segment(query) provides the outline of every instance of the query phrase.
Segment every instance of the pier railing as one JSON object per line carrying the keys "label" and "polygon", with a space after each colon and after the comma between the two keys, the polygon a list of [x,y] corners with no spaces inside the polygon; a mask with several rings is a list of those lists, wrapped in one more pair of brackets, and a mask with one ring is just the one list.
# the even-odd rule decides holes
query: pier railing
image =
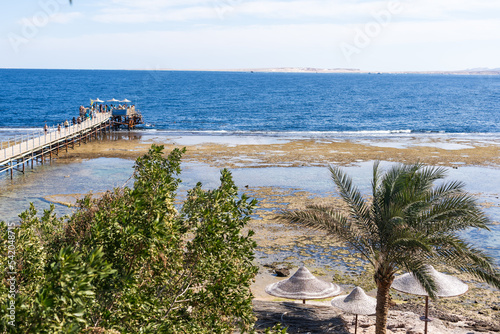
{"label": "pier railing", "polygon": [[16,136],[17,137],[0,142],[0,165],[23,154],[65,139],[74,136],[98,125],[108,122],[111,117],[111,113],[98,113],[91,119],[87,119],[79,124],[75,124],[68,127],[54,128],[53,126],[45,131],[37,131],[28,134]]}

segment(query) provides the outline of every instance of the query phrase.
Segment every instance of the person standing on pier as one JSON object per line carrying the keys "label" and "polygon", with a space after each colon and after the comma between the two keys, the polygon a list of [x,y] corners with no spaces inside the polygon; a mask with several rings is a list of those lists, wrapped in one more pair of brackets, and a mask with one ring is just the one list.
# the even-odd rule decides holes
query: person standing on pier
{"label": "person standing on pier", "polygon": [[45,122],[44,129],[45,134],[47,134],[48,130],[48,127],[46,123]]}

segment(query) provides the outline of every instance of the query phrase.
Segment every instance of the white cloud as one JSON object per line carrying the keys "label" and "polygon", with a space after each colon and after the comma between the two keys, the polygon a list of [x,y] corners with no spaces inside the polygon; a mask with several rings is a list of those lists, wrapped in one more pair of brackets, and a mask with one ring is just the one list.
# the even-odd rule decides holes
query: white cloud
{"label": "white cloud", "polygon": [[93,17],[99,22],[130,23],[162,22],[171,21],[185,21],[205,19],[221,19],[221,13],[230,12],[234,16],[243,16],[254,24],[263,19],[298,20],[324,19],[335,20],[343,20],[351,17],[362,18],[369,14],[371,10],[386,7],[386,2],[382,1],[355,3],[347,3],[341,0],[320,0],[268,1],[231,0],[191,1],[189,6],[184,3],[176,2],[176,4],[154,0],[149,0],[142,6],[131,0],[115,0],[122,7],[106,7]]}
{"label": "white cloud", "polygon": [[55,12],[48,12],[40,11],[32,15],[24,17],[16,22],[19,26],[25,26],[27,21],[33,24],[38,27],[46,25],[50,23],[68,24],[81,17],[84,15],[80,12],[63,12],[59,11]]}
{"label": "white cloud", "polygon": [[[497,31],[500,31],[500,21],[492,19],[490,20],[471,20],[449,21],[430,21],[425,23],[417,22],[393,22],[384,27],[379,24],[379,33],[373,34],[369,31],[370,27],[370,23],[347,25],[342,26],[342,37],[343,41],[349,43],[358,35],[363,35],[368,36],[372,43],[383,44],[394,44],[405,45],[413,43],[432,43],[463,42],[465,47],[469,42],[478,41],[488,41],[500,43],[500,36]],[[371,23],[377,24],[374,18]]]}
{"label": "white cloud", "polygon": [[[500,15],[500,3],[496,0],[477,0],[473,2],[466,0],[385,0],[365,1],[357,0],[353,1],[337,0],[293,0],[289,1],[277,0],[176,0],[169,1],[159,0],[146,0],[142,1],[128,0],[113,0],[111,4],[106,5],[95,17],[96,20],[104,22],[135,22],[140,23],[153,22],[184,21],[220,18],[221,13],[230,11],[233,16],[244,17],[246,24],[255,24],[264,19],[287,20],[295,23],[307,20],[330,20],[334,22],[343,22],[350,21],[361,22],[374,12],[387,9],[393,4],[398,4],[404,10],[398,16],[398,20],[416,20],[420,21],[433,20],[447,20],[454,19],[458,16],[484,15],[487,17]],[[280,24],[284,22],[276,22]]]}
{"label": "white cloud", "polygon": [[67,24],[79,18],[83,17],[83,14],[79,12],[69,12],[67,13],[58,13],[52,16],[50,19],[51,22],[62,24]]}
{"label": "white cloud", "polygon": [[[160,68],[195,69],[303,66],[332,68],[347,67],[371,70],[425,70],[432,69],[449,70],[483,66],[498,67],[500,36],[494,32],[500,31],[500,21],[483,21],[434,22],[424,25],[414,22],[393,23],[348,63],[340,49],[340,44],[351,40],[357,25],[325,24],[260,25],[236,27],[208,27],[178,31],[150,31],[144,32],[88,35],[62,39],[41,37],[25,47],[22,54],[12,58],[5,64],[27,61],[28,55],[37,54],[30,62],[50,59],[50,54],[58,54],[58,62],[54,67],[73,68]],[[117,45],[127,45],[127,52],[117,59],[114,54],[84,52],[88,45],[92,45],[97,49],[106,48],[111,40]],[[487,49],[491,52],[480,52]]]}
{"label": "white cloud", "polygon": [[[58,29],[49,29],[31,38],[19,48],[19,54],[13,55],[8,49],[0,55],[0,65],[15,67],[46,67],[51,63],[53,67],[76,68],[202,68],[271,67],[275,66],[352,67],[372,70],[455,69],[486,66],[499,68],[500,50],[499,0],[479,0],[472,2],[461,0],[400,0],[402,11],[391,16],[390,20],[360,53],[348,63],[339,48],[340,43],[351,43],[359,30],[365,29],[366,24],[377,22],[372,13],[389,9],[391,1],[333,0],[146,0],[102,0],[97,7],[92,7],[86,14],[57,12],[50,22],[66,23],[72,38],[59,38]],[[83,16],[108,24],[112,31],[120,31],[123,22],[127,24],[127,30],[134,33],[89,34],[89,29],[79,30],[82,25],[68,25]],[[89,44],[103,50],[109,46],[109,40],[127,46],[127,52],[118,57],[114,54],[85,52]],[[92,23],[93,31],[103,30],[103,25]]]}
{"label": "white cloud", "polygon": [[142,9],[147,8],[161,8],[182,7],[186,7],[196,5],[208,4],[212,3],[216,1],[236,1],[234,0],[112,0],[110,5],[114,7],[119,6]]}
{"label": "white cloud", "polygon": [[402,15],[403,18],[422,21],[439,19],[446,20],[454,20],[466,18],[470,18],[476,15],[480,15],[483,17],[500,16],[500,2],[493,0],[477,0],[473,1],[463,0],[442,0],[438,1],[432,0],[400,0],[404,7]]}
{"label": "white cloud", "polygon": [[[216,18],[216,13],[214,9],[214,3],[219,0],[145,0],[140,1],[136,0],[110,0],[112,2],[104,3],[97,13],[92,16],[93,20],[100,22],[111,23],[149,23],[173,21],[173,22]],[[221,1],[235,1],[233,0],[220,0]]]}
{"label": "white cloud", "polygon": [[235,11],[241,14],[250,14],[260,17],[295,19],[314,18],[326,18],[346,20],[355,20],[362,19],[376,11],[387,9],[394,5],[401,7],[402,11],[399,15],[401,19],[408,19],[422,21],[440,19],[453,19],[459,14],[466,15],[482,14],[487,16],[492,15],[500,16],[500,2],[496,0],[477,0],[473,2],[468,0],[379,0],[369,1],[321,0],[265,1],[264,0],[248,1],[243,0],[240,5],[235,7]]}
{"label": "white cloud", "polygon": [[184,8],[172,10],[160,11],[139,10],[123,9],[105,10],[98,14],[93,16],[93,20],[105,23],[150,23],[172,21],[188,21],[204,19],[213,19],[217,17],[217,13],[213,8],[197,7],[192,7],[188,8]]}

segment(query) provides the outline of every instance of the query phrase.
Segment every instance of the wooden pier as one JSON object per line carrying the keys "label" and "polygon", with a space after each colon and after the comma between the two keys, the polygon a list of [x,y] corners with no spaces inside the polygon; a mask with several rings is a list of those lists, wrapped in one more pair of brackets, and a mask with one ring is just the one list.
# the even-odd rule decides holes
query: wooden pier
{"label": "wooden pier", "polygon": [[73,125],[35,134],[25,135],[23,140],[11,142],[2,142],[0,148],[0,173],[10,171],[11,178],[13,178],[13,172],[16,171],[24,173],[26,167],[33,166],[34,162],[43,164],[47,160],[51,160],[53,156],[57,156],[60,150],[67,150],[81,144],[90,141],[101,133],[111,129],[113,125],[111,112],[105,113],[98,113],[92,119],[88,119],[78,124]]}

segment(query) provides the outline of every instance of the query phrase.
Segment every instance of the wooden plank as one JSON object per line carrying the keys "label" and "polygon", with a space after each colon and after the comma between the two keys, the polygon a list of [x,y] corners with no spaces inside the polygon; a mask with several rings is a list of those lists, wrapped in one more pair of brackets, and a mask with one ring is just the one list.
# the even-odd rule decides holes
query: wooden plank
{"label": "wooden plank", "polygon": [[13,160],[23,160],[23,172],[24,170],[24,162],[26,158],[33,164],[33,160],[40,157],[42,165],[43,163],[45,154],[49,154],[50,158],[52,157],[52,151],[55,150],[56,156],[59,152],[59,147],[62,145],[67,147],[68,140],[73,142],[73,148],[75,140],[81,141],[82,136],[86,137],[94,135],[97,140],[97,131],[99,131],[107,126],[111,127],[111,113],[98,113],[93,119],[89,119],[81,123],[67,127],[54,131],[47,132],[39,136],[28,137],[23,141],[0,149],[0,173],[7,170],[11,170],[11,178],[13,173],[13,169],[19,165]]}

